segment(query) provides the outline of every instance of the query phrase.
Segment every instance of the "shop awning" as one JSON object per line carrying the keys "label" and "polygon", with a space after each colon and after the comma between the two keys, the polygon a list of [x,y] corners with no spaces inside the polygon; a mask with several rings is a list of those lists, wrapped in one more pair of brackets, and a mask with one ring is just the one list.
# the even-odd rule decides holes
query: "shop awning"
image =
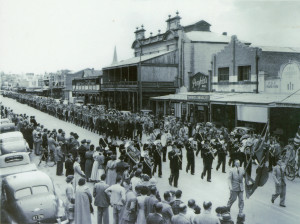
{"label": "shop awning", "polygon": [[230,93],[208,92],[186,92],[184,93],[172,94],[164,96],[152,97],[151,96],[151,100],[158,101],[175,101],[186,102],[190,101],[188,96],[209,96],[209,101],[213,104],[242,105],[240,104],[261,105],[272,107],[284,106],[289,107],[300,107],[300,92],[293,95],[289,94],[281,94],[259,93],[260,94],[252,93]]}

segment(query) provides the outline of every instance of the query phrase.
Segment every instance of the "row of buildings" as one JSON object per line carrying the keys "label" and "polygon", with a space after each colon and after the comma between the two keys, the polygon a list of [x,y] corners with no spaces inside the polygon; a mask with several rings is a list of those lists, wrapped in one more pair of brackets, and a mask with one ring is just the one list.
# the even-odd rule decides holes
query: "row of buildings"
{"label": "row of buildings", "polygon": [[[249,126],[261,131],[267,122],[271,131],[286,138],[294,135],[300,123],[300,48],[256,46],[245,40],[240,40],[235,36],[228,36],[226,32],[219,34],[211,32],[209,23],[203,20],[187,26],[181,26],[181,18],[177,11],[176,16],[166,19],[166,32],[159,31],[154,36],[153,32],[146,38],[144,26],[137,28],[135,32],[135,39],[131,46],[133,50],[134,57],[121,61],[114,61],[110,66],[104,67],[102,76],[94,80],[79,78],[73,80],[73,95],[93,97],[97,103],[123,110],[139,111],[141,109],[150,109],[156,114],[167,115],[171,114],[191,122],[212,121],[231,129],[237,126]],[[96,84],[96,88],[84,87],[86,82]]]}

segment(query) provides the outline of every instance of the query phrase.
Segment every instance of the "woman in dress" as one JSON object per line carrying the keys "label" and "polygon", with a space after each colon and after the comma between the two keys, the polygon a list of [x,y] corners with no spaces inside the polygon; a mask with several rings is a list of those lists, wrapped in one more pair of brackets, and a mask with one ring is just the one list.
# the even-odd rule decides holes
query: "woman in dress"
{"label": "woman in dress", "polygon": [[96,151],[93,154],[94,163],[93,164],[92,171],[90,179],[91,181],[96,182],[97,180],[101,180],[99,179],[98,178],[98,168],[99,164],[97,158],[98,155],[99,157],[100,153],[100,147],[98,147],[100,146],[96,147]]}
{"label": "woman in dress", "polygon": [[75,199],[75,223],[78,224],[92,224],[91,217],[91,213],[93,213],[93,211],[91,209],[92,200],[92,196],[87,185],[85,184],[85,180],[86,179],[82,178],[78,181],[78,185],[76,190]]}
{"label": "woman in dress", "polygon": [[116,184],[116,179],[117,175],[116,168],[117,160],[116,162],[116,157],[117,156],[113,155],[111,156],[111,160],[108,161],[107,164],[106,168],[107,172],[106,184],[108,184],[110,186],[114,184]]}
{"label": "woman in dress", "polygon": [[148,189],[146,186],[141,186],[141,187],[140,191],[141,195],[137,197],[137,205],[138,209],[137,222],[135,223],[142,224],[146,224],[146,219],[144,211],[145,198],[147,197]]}
{"label": "woman in dress", "polygon": [[89,151],[88,150],[85,154],[86,163],[85,161],[85,172],[87,180],[90,181],[91,175],[94,159],[93,160],[94,149],[94,145],[91,145]]}

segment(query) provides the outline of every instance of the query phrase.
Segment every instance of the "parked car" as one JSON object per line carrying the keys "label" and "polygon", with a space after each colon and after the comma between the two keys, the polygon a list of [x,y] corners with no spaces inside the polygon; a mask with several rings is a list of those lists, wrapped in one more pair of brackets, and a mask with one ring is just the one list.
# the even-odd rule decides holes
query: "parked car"
{"label": "parked car", "polygon": [[141,110],[141,114],[145,116],[146,115],[152,114],[153,113],[152,110]]}
{"label": "parked car", "polygon": [[0,124],[12,123],[11,122],[8,118],[3,118],[5,119],[0,119]]}
{"label": "parked car", "polygon": [[4,123],[0,125],[0,131],[1,135],[3,133],[12,132],[16,130],[16,127],[14,123]]}
{"label": "parked car", "polygon": [[27,224],[36,223],[68,223],[65,213],[64,205],[61,199],[59,199],[55,191],[54,185],[50,177],[42,171],[32,171],[30,172],[20,173],[7,176],[8,177],[3,178],[2,185],[2,199],[1,203],[2,213],[2,223],[29,223]]}
{"label": "parked car", "polygon": [[22,133],[18,131],[13,131],[15,132],[11,132],[0,134],[0,155],[2,155],[15,152],[27,152],[29,151],[29,147],[28,144],[24,138]]}

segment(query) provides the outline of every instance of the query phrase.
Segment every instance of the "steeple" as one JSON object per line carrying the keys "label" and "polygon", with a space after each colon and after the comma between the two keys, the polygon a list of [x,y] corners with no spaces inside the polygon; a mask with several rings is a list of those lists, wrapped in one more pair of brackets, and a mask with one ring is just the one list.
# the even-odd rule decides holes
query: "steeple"
{"label": "steeple", "polygon": [[112,64],[114,64],[118,63],[117,55],[116,47],[116,45],[114,49],[114,54]]}

